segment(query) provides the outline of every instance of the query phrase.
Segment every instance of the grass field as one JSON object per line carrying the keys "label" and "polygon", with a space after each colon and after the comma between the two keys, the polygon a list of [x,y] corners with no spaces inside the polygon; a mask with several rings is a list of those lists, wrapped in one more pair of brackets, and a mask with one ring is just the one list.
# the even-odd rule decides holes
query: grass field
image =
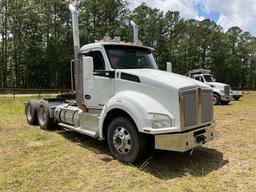
{"label": "grass field", "polygon": [[125,165],[112,158],[105,143],[71,131],[60,130],[54,131],[45,131],[37,127],[29,126],[25,119],[23,102],[27,99],[23,98],[16,99],[0,98],[0,191],[105,191],[190,191],[219,191],[230,192],[237,191],[241,192],[256,191],[256,185],[256,94],[247,94],[238,102],[234,102],[226,106],[215,106],[215,113],[217,138],[203,147],[195,150],[192,155],[161,151],[156,151],[153,157],[143,164],[137,166]]}

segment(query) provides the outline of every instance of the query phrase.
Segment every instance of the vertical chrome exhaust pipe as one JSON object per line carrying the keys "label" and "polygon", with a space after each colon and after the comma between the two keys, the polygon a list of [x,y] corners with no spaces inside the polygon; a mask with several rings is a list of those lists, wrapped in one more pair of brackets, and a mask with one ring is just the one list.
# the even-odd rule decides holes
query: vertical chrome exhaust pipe
{"label": "vertical chrome exhaust pipe", "polygon": [[138,28],[137,24],[133,21],[130,21],[130,23],[133,29],[133,39],[134,43],[137,43],[139,39],[138,38]]}
{"label": "vertical chrome exhaust pipe", "polygon": [[72,23],[73,39],[74,47],[79,47],[80,50],[79,32],[78,23],[78,12],[73,4],[70,3],[69,5],[69,9],[71,13],[72,19]]}
{"label": "vertical chrome exhaust pipe", "polygon": [[69,9],[71,13],[72,19],[72,28],[73,36],[74,54],[74,65],[75,81],[76,99],[76,103],[78,107],[84,111],[86,110],[86,106],[83,103],[83,86],[82,69],[81,64],[79,61],[78,54],[79,56],[80,50],[79,32],[78,21],[78,12],[73,4],[70,3],[69,5]]}

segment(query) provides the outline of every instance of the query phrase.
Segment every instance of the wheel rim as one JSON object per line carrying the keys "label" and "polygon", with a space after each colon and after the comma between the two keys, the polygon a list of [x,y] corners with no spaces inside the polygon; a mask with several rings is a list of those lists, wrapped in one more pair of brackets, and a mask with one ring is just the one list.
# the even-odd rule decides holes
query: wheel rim
{"label": "wheel rim", "polygon": [[131,138],[129,133],[126,129],[122,127],[119,127],[114,130],[113,139],[113,143],[116,150],[121,154],[126,154],[130,152],[132,143]]}
{"label": "wheel rim", "polygon": [[213,97],[213,104],[215,105],[217,103],[217,99],[214,95]]}
{"label": "wheel rim", "polygon": [[31,121],[32,117],[32,108],[31,104],[28,104],[27,106],[26,113],[28,120]]}
{"label": "wheel rim", "polygon": [[41,125],[42,125],[46,122],[47,116],[47,114],[45,108],[42,106],[39,107],[38,115],[38,119]]}

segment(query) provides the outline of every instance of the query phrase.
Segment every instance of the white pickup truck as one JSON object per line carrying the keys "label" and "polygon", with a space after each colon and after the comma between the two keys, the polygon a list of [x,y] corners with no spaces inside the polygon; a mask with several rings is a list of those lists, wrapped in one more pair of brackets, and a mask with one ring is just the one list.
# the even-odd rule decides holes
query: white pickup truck
{"label": "white pickup truck", "polygon": [[[212,88],[205,84],[180,75],[159,70],[152,54],[153,49],[140,45],[138,39],[134,38],[135,43],[107,42],[106,38],[103,42],[88,44],[80,48],[79,44],[78,27],[78,14],[74,6],[70,4],[70,10],[72,14],[74,45],[74,66],[76,97],[74,100],[67,100],[59,98],[53,99],[45,99],[38,101],[33,100],[26,102],[25,107],[26,118],[29,124],[34,125],[39,124],[42,129],[53,129],[56,124],[62,127],[102,140],[106,140],[113,157],[123,162],[131,163],[143,156],[152,142],[155,149],[169,150],[183,152],[187,151],[205,143],[213,139],[215,134],[214,129],[213,108],[212,101]],[[135,26],[134,28],[134,37],[138,36]]]}
{"label": "white pickup truck", "polygon": [[229,85],[222,83],[216,82],[214,75],[212,75],[210,70],[202,69],[195,69],[186,73],[185,75],[190,77],[194,79],[202,82],[206,84],[211,86],[213,89],[213,104],[228,104],[233,98],[231,89]]}

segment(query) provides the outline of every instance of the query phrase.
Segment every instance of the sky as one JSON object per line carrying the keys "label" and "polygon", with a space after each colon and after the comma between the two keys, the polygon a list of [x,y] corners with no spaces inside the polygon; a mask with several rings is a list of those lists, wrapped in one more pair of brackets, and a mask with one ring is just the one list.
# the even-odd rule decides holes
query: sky
{"label": "sky", "polygon": [[244,31],[248,31],[256,37],[256,0],[128,0],[129,5],[132,10],[137,6],[144,2],[150,7],[157,8],[165,12],[169,10],[175,11],[179,11],[184,18],[189,19],[198,19],[196,20],[210,19],[214,21],[218,24],[222,26],[225,31],[231,27],[236,26],[240,27]]}

